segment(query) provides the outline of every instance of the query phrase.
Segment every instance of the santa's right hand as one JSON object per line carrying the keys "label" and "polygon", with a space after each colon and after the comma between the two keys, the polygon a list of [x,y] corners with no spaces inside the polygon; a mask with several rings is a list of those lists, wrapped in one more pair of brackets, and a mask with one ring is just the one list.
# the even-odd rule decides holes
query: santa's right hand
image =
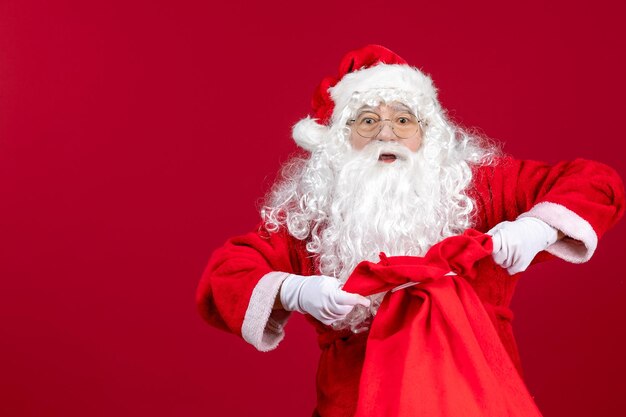
{"label": "santa's right hand", "polygon": [[280,300],[285,310],[303,313],[308,313],[324,324],[329,325],[344,318],[358,304],[369,307],[370,303],[369,299],[358,294],[349,293],[340,289],[341,284],[337,278],[322,275],[304,276],[291,274],[283,281],[280,291]]}

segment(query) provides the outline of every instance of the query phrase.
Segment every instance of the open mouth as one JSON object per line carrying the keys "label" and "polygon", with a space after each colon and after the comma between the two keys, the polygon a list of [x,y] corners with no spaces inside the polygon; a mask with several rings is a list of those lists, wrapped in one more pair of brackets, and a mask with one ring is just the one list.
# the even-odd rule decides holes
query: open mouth
{"label": "open mouth", "polygon": [[389,153],[381,153],[379,156],[378,160],[385,163],[391,163],[395,162],[398,158],[395,154]]}

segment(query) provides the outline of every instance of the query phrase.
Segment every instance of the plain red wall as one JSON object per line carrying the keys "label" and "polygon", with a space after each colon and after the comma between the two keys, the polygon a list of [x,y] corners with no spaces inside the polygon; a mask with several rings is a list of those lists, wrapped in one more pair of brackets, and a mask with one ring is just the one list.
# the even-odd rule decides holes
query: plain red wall
{"label": "plain red wall", "polygon": [[[317,348],[313,331],[299,316],[290,321],[286,338],[277,351],[261,354],[241,340],[205,325],[195,310],[194,291],[210,253],[230,236],[249,231],[258,220],[256,205],[273,180],[278,167],[297,149],[290,138],[290,127],[309,112],[310,95],[321,77],[335,72],[342,53],[369,43],[383,43],[432,75],[453,118],[505,143],[504,149],[518,157],[550,161],[583,157],[606,162],[626,177],[624,119],[626,112],[626,2],[601,0],[578,5],[571,1],[481,2],[309,2],[105,1],[0,1],[0,416],[309,416],[313,406]],[[515,323],[529,387],[546,416],[612,416],[626,413],[626,290],[624,266],[626,221],[605,235],[592,261],[580,266],[557,261],[536,267],[524,276],[514,300]]]}

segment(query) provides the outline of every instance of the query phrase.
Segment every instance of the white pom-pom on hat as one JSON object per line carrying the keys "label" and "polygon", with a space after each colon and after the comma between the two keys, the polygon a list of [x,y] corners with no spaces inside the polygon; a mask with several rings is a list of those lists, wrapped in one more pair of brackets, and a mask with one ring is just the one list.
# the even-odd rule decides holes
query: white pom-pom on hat
{"label": "white pom-pom on hat", "polygon": [[320,146],[326,139],[329,131],[329,127],[317,123],[314,119],[309,116],[306,117],[295,124],[292,131],[292,135],[297,145],[310,152],[312,152]]}

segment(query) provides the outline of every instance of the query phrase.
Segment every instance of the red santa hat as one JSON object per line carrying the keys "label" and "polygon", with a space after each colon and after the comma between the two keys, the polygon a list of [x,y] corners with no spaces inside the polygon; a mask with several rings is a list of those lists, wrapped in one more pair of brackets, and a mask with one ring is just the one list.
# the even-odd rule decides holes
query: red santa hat
{"label": "red santa hat", "polygon": [[326,76],[315,90],[312,101],[313,115],[300,120],[293,128],[293,137],[297,144],[306,150],[313,151],[327,138],[330,126],[339,121],[344,110],[356,93],[364,93],[371,90],[392,90],[422,99],[431,99],[436,101],[436,91],[430,78],[416,68],[409,66],[404,59],[390,50],[380,45],[370,45],[347,53],[340,62],[338,76]]}

